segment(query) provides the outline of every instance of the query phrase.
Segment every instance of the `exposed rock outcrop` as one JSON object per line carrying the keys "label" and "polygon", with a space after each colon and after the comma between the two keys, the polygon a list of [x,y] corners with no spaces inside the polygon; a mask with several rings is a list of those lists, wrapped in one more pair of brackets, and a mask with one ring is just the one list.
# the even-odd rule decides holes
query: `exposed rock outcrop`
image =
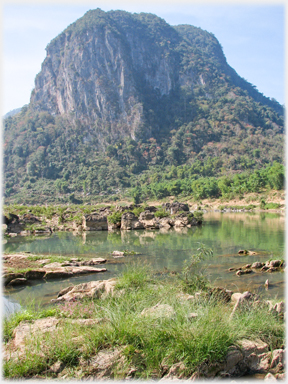
{"label": "exposed rock outcrop", "polygon": [[107,216],[103,215],[99,213],[91,213],[93,214],[85,215],[83,218],[83,222],[82,226],[84,231],[97,231],[108,230],[108,225]]}
{"label": "exposed rock outcrop", "polygon": [[121,218],[121,229],[125,230],[140,229],[144,229],[144,225],[141,223],[133,212],[124,212]]}
{"label": "exposed rock outcrop", "polygon": [[89,297],[90,298],[99,298],[103,296],[103,295],[112,294],[117,281],[115,278],[113,278],[108,280],[94,281],[73,286],[68,287],[58,293],[57,299],[52,299],[51,302],[56,302],[69,301],[78,300]]}

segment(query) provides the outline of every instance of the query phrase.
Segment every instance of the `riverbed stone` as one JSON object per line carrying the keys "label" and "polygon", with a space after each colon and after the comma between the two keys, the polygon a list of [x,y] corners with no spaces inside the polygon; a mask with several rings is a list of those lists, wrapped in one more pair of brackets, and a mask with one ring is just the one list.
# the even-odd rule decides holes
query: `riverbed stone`
{"label": "riverbed stone", "polygon": [[40,269],[30,270],[25,273],[25,275],[26,279],[31,280],[33,280],[42,279],[46,273],[46,270],[43,268]]}
{"label": "riverbed stone", "polygon": [[115,366],[119,366],[119,369],[123,370],[126,360],[124,355],[122,355],[123,347],[114,347],[116,348],[111,348],[104,350],[99,351],[96,355],[89,360],[89,365],[93,373],[91,374],[90,378],[93,380],[109,379],[113,378],[112,371]]}
{"label": "riverbed stone", "polygon": [[229,374],[233,374],[234,373],[236,369],[236,365],[242,361],[243,361],[244,357],[241,351],[235,346],[231,346],[228,351],[225,361],[223,369],[223,371],[229,373]]}
{"label": "riverbed stone", "polygon": [[281,266],[282,262],[281,260],[271,260],[268,265],[270,267],[274,267],[276,268]]}
{"label": "riverbed stone", "polygon": [[124,257],[124,252],[122,251],[116,251],[118,250],[112,252],[112,256],[123,257]]}
{"label": "riverbed stone", "polygon": [[280,314],[285,312],[285,304],[282,300],[281,302],[275,304],[273,308],[273,310],[274,310],[278,313]]}
{"label": "riverbed stone", "polygon": [[28,284],[28,280],[27,279],[23,277],[24,278],[17,278],[10,281],[7,285],[8,287],[11,286],[17,286],[21,285]]}
{"label": "riverbed stone", "polygon": [[48,270],[44,276],[44,279],[51,279],[58,278],[69,277],[73,276],[73,272],[70,270],[65,269],[67,268],[61,267],[63,268],[58,268],[54,270]]}
{"label": "riverbed stone", "polygon": [[38,319],[31,322],[27,321],[23,321],[14,329],[13,333],[13,337],[12,344],[20,353],[25,351],[25,347],[26,343],[25,341],[33,335],[33,339],[35,336],[35,334],[43,334],[49,332],[54,332],[59,323],[60,320],[54,317],[46,317],[48,318]]}
{"label": "riverbed stone", "polygon": [[5,286],[9,284],[9,282],[15,279],[20,278],[25,278],[25,277],[24,273],[5,273],[2,277],[2,279],[4,283]]}
{"label": "riverbed stone", "polygon": [[243,340],[238,340],[237,344],[240,346],[241,350],[244,355],[244,357],[247,357],[252,353],[260,354],[268,352],[269,348],[268,349],[268,344],[259,339],[254,340],[242,339]]}
{"label": "riverbed stone", "polygon": [[258,269],[262,268],[265,264],[261,262],[254,262],[251,267],[251,268]]}
{"label": "riverbed stone", "polygon": [[238,294],[233,294],[231,297],[232,302],[236,302],[234,301],[237,300],[231,313],[230,318],[232,318],[236,310],[242,309],[244,307],[258,300],[259,300],[259,296],[255,294],[248,291],[246,291],[240,295]]}
{"label": "riverbed stone", "polygon": [[72,268],[72,273],[75,275],[79,274],[96,273],[105,272],[108,270],[105,268],[97,268],[89,266],[78,266],[80,267],[76,267]]}
{"label": "riverbed stone", "polygon": [[248,274],[252,273],[252,269],[239,269],[236,273],[237,276],[240,276],[244,274]]}
{"label": "riverbed stone", "polygon": [[284,367],[285,361],[285,357],[284,350],[282,349],[276,349],[275,351],[274,349],[272,355],[271,368],[275,368],[280,362]]}
{"label": "riverbed stone", "polygon": [[270,372],[268,373],[267,374],[264,378],[265,381],[269,380],[276,381],[277,381],[276,377],[271,373]]}
{"label": "riverbed stone", "polygon": [[116,284],[117,280],[113,278],[108,280],[93,281],[86,283],[79,284],[72,287],[67,287],[66,290],[61,290],[58,294],[57,299],[52,299],[51,302],[62,302],[67,301],[80,300],[87,297],[90,298],[100,298],[105,296],[109,294],[114,295],[114,288]]}

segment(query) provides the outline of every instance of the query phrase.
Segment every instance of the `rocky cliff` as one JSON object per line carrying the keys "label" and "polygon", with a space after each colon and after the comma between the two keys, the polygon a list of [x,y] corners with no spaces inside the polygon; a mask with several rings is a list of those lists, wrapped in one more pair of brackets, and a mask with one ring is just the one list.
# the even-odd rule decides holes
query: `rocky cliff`
{"label": "rocky cliff", "polygon": [[[231,69],[227,64],[220,45],[213,35],[192,26],[179,26],[174,28],[161,19],[151,14],[132,14],[121,11],[113,11],[106,13],[99,9],[88,12],[59,35],[47,47],[47,56],[35,81],[35,88],[31,97],[31,109],[39,111],[46,111],[53,115],[67,115],[71,121],[79,120],[91,131],[85,136],[89,142],[89,136],[107,130],[114,140],[127,136],[133,139],[148,138],[161,129],[161,120],[155,104],[165,103],[165,109],[171,110],[175,101],[175,96],[181,97],[180,90],[192,94],[196,84],[204,89],[205,97],[214,98],[213,77],[220,72],[228,73]],[[165,123],[171,125],[179,111],[175,111]],[[207,60],[213,62],[213,67],[207,69]],[[100,141],[105,141],[102,134]],[[201,66],[196,64],[201,60]]]}
{"label": "rocky cliff", "polygon": [[[135,140],[145,121],[144,105],[146,100],[141,93],[143,87],[160,97],[167,96],[176,85],[178,80],[178,73],[176,65],[177,55],[169,53],[169,46],[154,39],[149,26],[143,21],[141,16],[134,16],[125,12],[111,12],[107,14],[99,9],[94,11],[90,11],[81,19],[75,22],[49,44],[47,48],[47,56],[35,81],[35,88],[31,97],[31,106],[33,110],[47,111],[53,115],[66,115],[73,119],[79,119],[92,130],[99,128],[105,128],[112,132],[116,139],[119,135],[129,135]],[[171,35],[171,40],[178,42],[180,38],[174,29],[162,21],[160,25],[165,35]],[[148,20],[152,23],[158,18],[149,14]],[[148,137],[151,133],[147,128],[143,135]]]}

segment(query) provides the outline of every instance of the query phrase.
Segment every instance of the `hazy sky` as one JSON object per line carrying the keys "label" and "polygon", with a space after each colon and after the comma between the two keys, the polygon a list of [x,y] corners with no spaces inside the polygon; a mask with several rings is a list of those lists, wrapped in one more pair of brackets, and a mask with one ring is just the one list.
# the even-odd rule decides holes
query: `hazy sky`
{"label": "hazy sky", "polygon": [[190,0],[167,1],[157,0],[140,0],[136,2],[101,0],[90,3],[67,3],[63,2],[53,3],[20,3],[8,1],[2,5],[2,101],[2,115],[13,109],[21,107],[29,102],[36,74],[41,71],[41,65],[46,55],[45,48],[51,40],[77,19],[81,17],[90,9],[100,8],[105,11],[119,9],[131,12],[149,12],[163,18],[171,25],[184,24],[191,24],[213,33],[221,44],[228,63],[241,76],[257,87],[265,96],[275,98],[280,104],[284,103],[284,6],[279,3],[275,5],[260,3],[236,5],[220,2],[219,5],[202,1],[201,6]]}

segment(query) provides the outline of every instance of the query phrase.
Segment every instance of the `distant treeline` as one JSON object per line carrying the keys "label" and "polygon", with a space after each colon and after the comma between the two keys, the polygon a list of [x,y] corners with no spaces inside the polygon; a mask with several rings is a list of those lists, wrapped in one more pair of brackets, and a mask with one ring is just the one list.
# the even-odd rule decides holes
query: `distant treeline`
{"label": "distant treeline", "polygon": [[[230,176],[212,177],[202,177],[198,175],[194,175],[191,177],[185,177],[182,171],[182,178],[178,178],[170,181],[171,176],[171,172],[162,175],[161,181],[144,184],[131,189],[131,194],[135,202],[139,202],[144,200],[153,198],[157,199],[161,199],[167,196],[177,196],[181,195],[186,196],[192,195],[195,199],[216,198],[223,197],[228,198],[232,198],[238,195],[252,192],[257,193],[267,189],[273,189],[280,190],[284,188],[285,178],[285,173],[284,166],[278,162],[274,162],[272,166],[250,172],[238,173]],[[175,166],[174,171],[174,177],[177,177],[177,169]]]}

